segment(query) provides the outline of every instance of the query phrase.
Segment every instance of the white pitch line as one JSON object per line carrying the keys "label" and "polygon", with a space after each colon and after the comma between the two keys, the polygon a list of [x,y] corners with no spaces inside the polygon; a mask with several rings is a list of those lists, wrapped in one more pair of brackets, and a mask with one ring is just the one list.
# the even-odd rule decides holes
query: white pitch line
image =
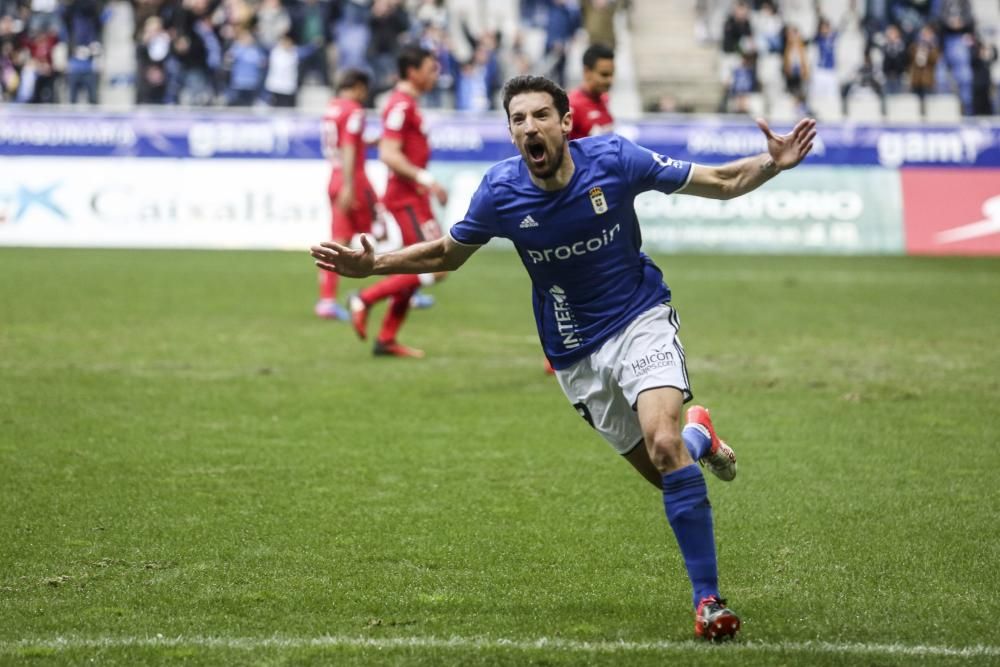
{"label": "white pitch line", "polygon": [[239,638],[186,636],[168,637],[158,635],[154,637],[61,637],[0,642],[0,654],[10,654],[32,649],[62,650],[171,647],[238,650],[315,648],[330,647],[391,649],[396,648],[467,649],[493,649],[519,651],[547,650],[592,653],[724,651],[763,653],[822,653],[901,656],[936,656],[966,658],[1000,657],[1000,646],[979,645],[963,647],[924,645],[861,643],[841,643],[821,641],[789,642],[740,641],[723,645],[715,645],[694,641],[667,641],[645,642],[621,641],[581,641],[553,638],[521,639],[454,637],[450,638],[418,637],[377,638],[342,636],[322,636],[311,638],[287,637],[245,637]]}

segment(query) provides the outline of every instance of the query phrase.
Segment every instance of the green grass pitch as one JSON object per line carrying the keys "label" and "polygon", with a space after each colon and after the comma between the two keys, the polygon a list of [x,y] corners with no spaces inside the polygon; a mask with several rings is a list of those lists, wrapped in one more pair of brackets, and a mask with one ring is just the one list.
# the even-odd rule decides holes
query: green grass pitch
{"label": "green grass pitch", "polygon": [[712,409],[717,428],[739,454],[740,474],[731,485],[710,479],[724,594],[744,619],[743,639],[732,646],[705,646],[692,640],[689,585],[658,494],[585,425],[545,374],[532,323],[528,280],[513,253],[482,251],[438,289],[435,309],[413,313],[401,339],[428,351],[425,361],[375,359],[344,324],[314,319],[315,276],[306,253],[5,250],[0,261],[0,664],[249,664],[552,665],[997,664],[1000,660],[1000,483],[1000,261],[981,259],[660,256],[678,308],[696,399]]}

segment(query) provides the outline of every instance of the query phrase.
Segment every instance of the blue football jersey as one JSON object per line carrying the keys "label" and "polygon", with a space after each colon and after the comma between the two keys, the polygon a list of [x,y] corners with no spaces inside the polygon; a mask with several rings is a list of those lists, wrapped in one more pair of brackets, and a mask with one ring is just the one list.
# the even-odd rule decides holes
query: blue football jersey
{"label": "blue football jersey", "polygon": [[635,196],[650,189],[670,194],[688,184],[692,164],[660,156],[615,134],[573,140],[567,145],[576,168],[568,185],[557,191],[544,191],[532,182],[526,165],[519,155],[490,167],[473,197],[465,218],[450,229],[451,237],[460,244],[483,245],[495,236],[512,240],[532,280],[534,315],[545,354],[556,369],[565,369],[598,348],[648,308],[670,300],[670,292],[657,266],[641,250],[641,234],[634,207]]}

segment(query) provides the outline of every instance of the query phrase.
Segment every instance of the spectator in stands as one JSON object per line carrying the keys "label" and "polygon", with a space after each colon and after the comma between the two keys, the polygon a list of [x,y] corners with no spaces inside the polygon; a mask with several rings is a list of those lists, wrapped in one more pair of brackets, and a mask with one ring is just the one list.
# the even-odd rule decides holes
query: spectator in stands
{"label": "spectator in stands", "polygon": [[371,35],[369,26],[370,12],[370,0],[347,0],[340,4],[340,16],[336,26],[337,64],[338,68],[353,68],[369,70],[369,66],[366,60],[366,56]]}
{"label": "spectator in stands", "polygon": [[561,86],[565,88],[566,60],[567,52],[574,36],[580,25],[580,15],[579,8],[569,0],[548,0],[548,11],[547,16],[545,50],[547,61],[548,76]]}
{"label": "spectator in stands", "polygon": [[[29,33],[42,34],[53,32],[57,34],[62,28],[59,12],[59,0],[30,0],[30,12],[27,28]],[[25,6],[29,2],[24,2]]]}
{"label": "spectator in stands", "polygon": [[162,20],[158,16],[150,15],[144,20],[141,38],[136,48],[137,71],[136,104],[163,104],[166,98],[167,76],[167,62],[171,55],[170,37],[164,28]]}
{"label": "spectator in stands", "polygon": [[454,92],[456,79],[459,73],[459,64],[452,50],[449,36],[442,27],[433,22],[425,24],[418,44],[434,54],[438,61],[440,73],[434,88],[423,96],[422,101],[426,108],[438,108],[447,105],[451,106],[451,96]]}
{"label": "spectator in stands", "polygon": [[782,33],[783,27],[782,20],[772,0],[765,0],[761,5],[759,11],[752,16],[751,24],[752,34],[754,38],[756,51],[761,54],[774,53],[782,53],[783,39]]}
{"label": "spectator in stands", "polygon": [[821,16],[818,22],[814,42],[816,49],[816,62],[810,76],[810,93],[815,99],[828,100],[840,97],[840,88],[836,66],[836,48],[837,32],[827,18]]}
{"label": "spectator in stands", "polygon": [[897,25],[891,24],[886,27],[880,47],[882,58],[882,72],[885,93],[891,95],[898,94],[904,92],[904,82],[903,78],[909,64],[907,48],[900,30]]}
{"label": "spectator in stands", "polygon": [[756,53],[750,51],[742,54],[740,62],[732,71],[726,92],[726,101],[721,112],[747,113],[750,111],[750,95],[759,89],[756,72]]}
{"label": "spectator in stands", "polygon": [[936,33],[931,25],[925,25],[920,31],[910,48],[909,55],[909,75],[911,91],[919,96],[922,100],[929,93],[934,92],[936,66],[940,53],[937,43]]}
{"label": "spectator in stands", "polygon": [[368,48],[368,60],[373,71],[372,93],[376,94],[391,89],[397,81],[397,59],[402,38],[410,28],[409,18],[405,8],[401,6],[398,0],[373,0],[369,24],[371,37]]}
{"label": "spectator in stands", "polygon": [[207,13],[197,20],[194,27],[194,32],[200,39],[205,50],[205,59],[204,63],[208,80],[205,93],[209,103],[213,101],[222,88],[219,83],[223,75],[223,45],[213,25],[211,16]]}
{"label": "spectator in stands", "polygon": [[14,15],[0,13],[0,47],[9,45],[12,49],[16,47],[21,40],[20,22],[15,20]]}
{"label": "spectator in stands", "polygon": [[890,7],[892,0],[865,0],[865,11],[861,22],[865,32],[868,47],[875,45],[877,37],[890,25]]}
{"label": "spectator in stands", "polygon": [[196,105],[207,105],[213,102],[215,76],[209,64],[209,47],[206,41],[206,36],[214,49],[219,47],[213,41],[214,31],[198,25],[203,23],[208,12],[208,3],[204,0],[186,0],[174,16],[174,38],[172,42],[173,55],[176,65],[175,82],[176,90],[168,90],[168,103],[179,102]]}
{"label": "spectator in stands", "polygon": [[280,107],[295,107],[297,102],[297,96],[300,78],[300,65],[303,59],[315,51],[316,46],[312,44],[297,46],[289,33],[280,38],[278,42],[269,54],[268,66],[264,86],[267,101],[271,106]]}
{"label": "spectator in stands", "polygon": [[931,0],[894,0],[890,6],[890,20],[900,27],[908,43],[911,43],[920,30],[931,18]]}
{"label": "spectator in stands", "polygon": [[846,98],[867,91],[872,95],[880,98],[883,97],[884,90],[872,61],[871,52],[866,50],[863,57],[863,62],[857,69],[849,80],[844,84],[843,95]]}
{"label": "spectator in stands", "polygon": [[500,55],[503,60],[501,68],[504,78],[509,78],[514,76],[530,74],[535,70],[535,63],[530,57],[525,47],[523,32],[518,31],[513,37],[508,48],[501,51]]}
{"label": "spectator in stands", "polygon": [[585,0],[582,4],[583,27],[587,34],[589,44],[604,44],[613,50],[616,44],[616,38],[614,28],[614,16],[619,6],[617,0]]}
{"label": "spectator in stands", "polygon": [[752,40],[753,34],[750,18],[750,12],[749,7],[744,0],[737,0],[726,20],[723,28],[722,47],[723,52],[729,54],[738,54],[750,49],[746,45],[747,41]]}
{"label": "spectator in stands", "polygon": [[973,51],[972,66],[972,115],[992,115],[998,111],[994,104],[995,96],[995,89],[991,74],[993,64],[997,62],[998,56],[997,48],[987,42],[977,38]]}
{"label": "spectator in stands", "polygon": [[20,83],[20,70],[21,64],[20,53],[16,46],[20,37],[17,31],[15,22],[11,15],[0,15],[0,101],[10,101],[15,99]]}
{"label": "spectator in stands", "polygon": [[303,56],[299,64],[300,84],[311,74],[317,75],[321,83],[326,86],[330,84],[329,71],[326,51],[329,43],[328,31],[331,18],[330,5],[329,1],[311,0],[304,0],[299,6],[295,17],[294,28],[297,44],[302,45],[309,45],[314,48]]}
{"label": "spectator in stands", "polygon": [[940,28],[942,58],[938,60],[937,85],[941,92],[948,92],[948,81],[944,72],[945,67],[949,71],[956,85],[964,114],[972,114],[972,48],[975,42],[974,35],[974,20],[969,0],[940,0],[936,17]]}
{"label": "spectator in stands", "polygon": [[282,5],[280,0],[263,0],[256,11],[256,34],[258,46],[268,52],[277,44],[279,40],[291,30],[291,19],[287,11]]}
{"label": "spectator in stands", "polygon": [[455,109],[462,111],[486,111],[493,107],[491,92],[495,90],[496,82],[498,78],[495,54],[483,46],[479,46],[475,51],[472,58],[461,66],[455,85]]}
{"label": "spectator in stands", "polygon": [[63,18],[67,35],[68,62],[67,67],[67,83],[70,103],[75,104],[81,92],[85,92],[89,104],[98,104],[98,77],[96,61],[101,52],[101,8],[97,0],[72,0],[64,5]]}
{"label": "spectator in stands", "polygon": [[412,13],[415,25],[421,26],[421,29],[430,26],[432,26],[443,30],[447,28],[449,20],[448,8],[446,6],[444,0],[420,0],[416,8]]}
{"label": "spectator in stands", "polygon": [[810,70],[808,54],[805,43],[798,28],[793,25],[786,25],[784,33],[783,71],[787,91],[801,101],[805,99],[805,93],[810,76]]}
{"label": "spectator in stands", "polygon": [[59,41],[58,24],[46,19],[45,21],[28,23],[37,27],[29,27],[26,47],[28,52],[28,61],[22,69],[22,78],[17,101],[47,104],[57,103],[56,81],[59,73],[56,69],[53,55]]}
{"label": "spectator in stands", "polygon": [[519,12],[521,23],[526,26],[534,28],[539,27],[544,27],[546,23],[547,13],[547,0],[519,0]]}
{"label": "spectator in stands", "polygon": [[256,42],[252,33],[245,27],[239,26],[237,30],[237,38],[226,53],[225,60],[228,66],[229,74],[229,85],[227,93],[227,105],[232,106],[252,106],[257,100],[259,96],[263,72],[266,66],[266,56]]}
{"label": "spectator in stands", "polygon": [[219,10],[222,20],[222,24],[219,28],[219,36],[225,53],[236,38],[238,26],[250,26],[254,20],[254,12],[250,5],[244,0],[222,0]]}
{"label": "spectator in stands", "polygon": [[[473,53],[469,61],[459,70],[456,80],[456,108],[464,110],[483,110],[496,108],[495,101],[502,82],[498,53],[499,46],[502,35],[500,31],[484,30],[477,34],[473,32],[464,16],[461,20],[461,29]],[[472,103],[471,107],[468,103],[471,99],[467,92],[478,95],[482,86],[486,87],[484,91],[486,106],[482,108],[480,100]],[[459,90],[463,85],[472,87],[465,92]],[[459,96],[465,99],[459,104]]]}

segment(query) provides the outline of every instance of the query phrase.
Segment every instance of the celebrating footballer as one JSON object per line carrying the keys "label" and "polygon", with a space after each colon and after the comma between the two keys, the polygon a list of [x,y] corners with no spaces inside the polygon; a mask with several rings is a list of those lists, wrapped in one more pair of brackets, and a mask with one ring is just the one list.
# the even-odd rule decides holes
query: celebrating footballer
{"label": "celebrating footballer", "polygon": [[647,480],[661,490],[666,516],[679,546],[692,586],[696,636],[708,640],[730,639],[740,630],[740,619],[720,595],[712,513],[706,483],[697,462],[724,481],[733,481],[737,471],[735,452],[717,436],[707,409],[698,405],[682,410],[693,397],[679,335],[680,319],[660,269],[641,250],[641,236],[633,201],[638,194],[649,190],[727,200],[754,190],[783,171],[797,166],[811,150],[816,133],[815,120],[803,119],[786,135],[775,134],[762,119],[757,122],[767,141],[767,152],[719,166],[704,166],[661,156],[612,133],[568,141],[574,122],[565,90],[542,76],[519,76],[507,82],[502,96],[510,133],[521,155],[497,163],[488,170],[473,197],[466,216],[440,238],[379,255],[365,235],[360,250],[330,241],[311,248],[318,268],[359,279],[374,274],[428,274],[459,269],[477,249],[496,236],[511,240],[532,280],[534,315],[543,349],[570,404]]}

